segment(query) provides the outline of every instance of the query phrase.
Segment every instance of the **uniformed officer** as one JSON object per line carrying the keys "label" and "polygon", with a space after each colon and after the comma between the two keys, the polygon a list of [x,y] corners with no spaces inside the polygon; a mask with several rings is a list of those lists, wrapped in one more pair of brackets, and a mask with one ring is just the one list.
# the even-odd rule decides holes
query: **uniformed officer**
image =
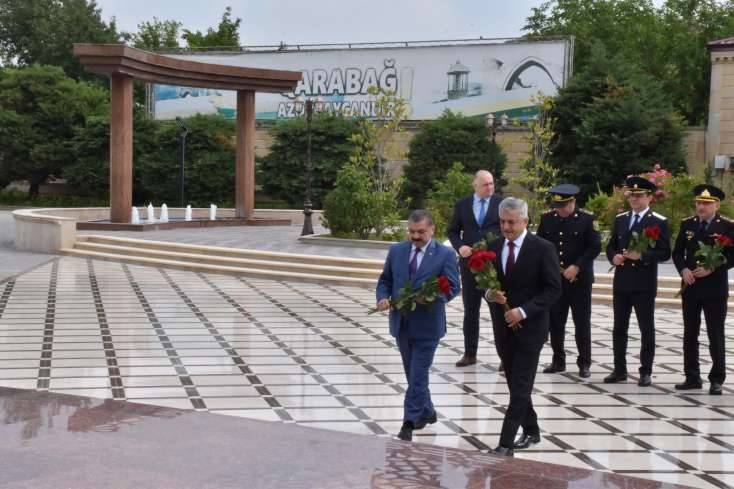
{"label": "uniformed officer", "polygon": [[595,215],[576,207],[576,197],[580,189],[575,184],[561,184],[550,189],[552,210],[542,214],[537,234],[555,245],[559,260],[562,279],[562,296],[550,310],[550,339],[553,352],[552,363],[543,370],[544,373],[564,372],[566,368],[566,356],[564,346],[566,324],[570,307],[575,329],[575,339],[578,352],[577,362],[580,377],[585,378],[590,377],[591,351],[591,291],[594,280],[593,263],[601,250],[600,234],[595,227]]}
{"label": "uniformed officer", "polygon": [[[615,266],[613,286],[613,306],[614,318],[613,335],[614,369],[604,380],[605,383],[616,383],[627,379],[626,355],[630,314],[634,308],[641,335],[640,368],[638,386],[650,386],[655,347],[654,313],[658,276],[658,263],[668,260],[671,254],[669,226],[665,217],[651,210],[649,206],[657,187],[647,179],[637,176],[627,177],[624,187],[631,209],[616,216],[606,251],[609,262]],[[654,245],[641,252],[627,249],[633,234],[643,235],[648,230],[660,233]]]}
{"label": "uniformed officer", "polygon": [[726,377],[725,360],[725,341],[724,328],[729,293],[728,280],[728,269],[734,267],[734,248],[727,247],[723,249],[727,262],[714,269],[704,268],[698,264],[695,255],[700,243],[712,245],[717,234],[731,237],[734,230],[734,223],[728,219],[719,215],[720,202],[725,198],[724,192],[715,186],[706,184],[694,187],[696,214],[682,221],[672,254],[674,263],[682,278],[685,288],[682,294],[682,301],[684,332],[683,344],[685,381],[674,386],[679,390],[701,389],[703,384],[700,375],[698,334],[700,330],[702,310],[704,314],[709,342],[709,350],[712,360],[712,366],[708,377],[710,382],[710,394],[721,395],[723,383]]}

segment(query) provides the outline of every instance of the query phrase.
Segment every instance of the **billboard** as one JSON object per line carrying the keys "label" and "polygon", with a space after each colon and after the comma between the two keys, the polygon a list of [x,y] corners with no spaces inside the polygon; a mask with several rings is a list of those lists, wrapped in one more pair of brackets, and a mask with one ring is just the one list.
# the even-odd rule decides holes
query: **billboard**
{"label": "billboard", "polygon": [[[516,40],[418,43],[353,45],[333,47],[286,47],[231,53],[195,53],[175,54],[169,56],[200,62],[257,68],[302,71],[302,78],[293,92],[279,94],[257,93],[256,98],[256,118],[262,120],[279,120],[301,116],[306,98],[314,100],[316,110],[338,113],[348,116],[375,117],[374,97],[368,94],[369,87],[379,87],[395,92],[409,104],[409,119],[436,119],[447,109],[469,116],[493,113],[520,119],[531,117],[536,112],[530,99],[540,91],[547,95],[554,95],[559,87],[563,87],[571,72],[572,38],[536,41]],[[155,85],[150,92],[153,99],[149,102],[157,119],[170,119],[201,113],[219,113],[229,118],[235,118],[236,93],[215,89]]]}

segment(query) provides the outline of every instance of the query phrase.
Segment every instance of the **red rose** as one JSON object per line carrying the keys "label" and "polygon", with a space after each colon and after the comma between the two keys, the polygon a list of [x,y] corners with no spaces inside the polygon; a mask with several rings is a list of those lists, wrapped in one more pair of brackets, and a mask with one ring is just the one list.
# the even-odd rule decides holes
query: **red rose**
{"label": "red rose", "polygon": [[468,263],[468,267],[475,272],[481,271],[485,266],[486,262],[481,256],[482,252],[478,252],[473,254],[469,257]]}
{"label": "red rose", "polygon": [[734,241],[729,237],[725,235],[717,235],[715,239],[716,241],[724,247],[729,247],[734,246]]}
{"label": "red rose", "polygon": [[485,251],[486,259],[489,261],[494,261],[496,258],[496,253],[492,251],[487,251],[486,253]]}
{"label": "red rose", "polygon": [[439,289],[441,293],[447,296],[450,294],[451,287],[448,278],[445,276],[439,276],[437,279]]}
{"label": "red rose", "polygon": [[661,231],[660,227],[656,225],[657,226],[652,226],[645,228],[644,232],[645,236],[649,238],[654,241],[658,241]]}

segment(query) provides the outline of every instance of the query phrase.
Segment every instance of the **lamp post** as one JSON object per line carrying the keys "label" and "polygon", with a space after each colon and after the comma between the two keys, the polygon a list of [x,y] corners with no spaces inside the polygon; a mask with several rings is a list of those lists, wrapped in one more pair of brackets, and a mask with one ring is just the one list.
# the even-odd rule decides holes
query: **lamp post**
{"label": "lamp post", "polygon": [[491,133],[491,139],[493,144],[495,143],[496,133],[494,125],[495,121],[495,115],[491,112],[489,112],[486,117],[486,124],[489,129],[490,129]]}
{"label": "lamp post", "polygon": [[180,198],[181,209],[185,207],[184,193],[185,187],[185,148],[187,135],[189,134],[190,130],[180,117],[176,117],[176,121],[181,130],[179,135],[180,139]]}
{"label": "lamp post", "polygon": [[311,125],[313,110],[313,102],[309,98],[305,103],[305,113],[307,128],[307,141],[305,175],[306,181],[306,187],[304,205],[304,219],[301,236],[314,234],[313,230],[312,221],[311,182],[312,173],[311,154]]}

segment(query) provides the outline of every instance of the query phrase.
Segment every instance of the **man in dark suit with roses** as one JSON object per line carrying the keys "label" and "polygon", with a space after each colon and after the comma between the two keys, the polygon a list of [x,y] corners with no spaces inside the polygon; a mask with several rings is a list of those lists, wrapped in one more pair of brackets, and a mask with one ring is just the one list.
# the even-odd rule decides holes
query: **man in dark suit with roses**
{"label": "man in dark suit with roses", "polygon": [[[523,449],[540,442],[540,431],[536,413],[532,405],[531,394],[541,351],[549,332],[549,311],[561,294],[560,266],[554,246],[549,242],[527,231],[528,217],[527,203],[520,199],[507,198],[499,205],[499,212],[502,237],[490,243],[488,249],[496,255],[493,265],[496,270],[501,290],[486,290],[485,298],[489,301],[496,349],[503,363],[510,396],[502,427],[499,444],[491,453],[512,456],[515,449]],[[518,441],[514,440],[521,425],[524,433]]]}

